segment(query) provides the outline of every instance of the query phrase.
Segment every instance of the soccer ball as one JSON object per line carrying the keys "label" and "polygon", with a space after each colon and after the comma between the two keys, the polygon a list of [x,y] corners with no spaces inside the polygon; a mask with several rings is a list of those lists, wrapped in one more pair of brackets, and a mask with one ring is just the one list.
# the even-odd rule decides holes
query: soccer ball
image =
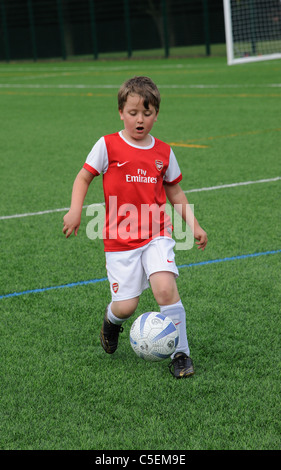
{"label": "soccer ball", "polygon": [[160,361],[169,358],[174,352],[179,340],[177,328],[173,322],[169,317],[165,316],[158,312],[146,312],[139,316],[132,325],[130,331],[130,344],[137,355],[147,361]]}

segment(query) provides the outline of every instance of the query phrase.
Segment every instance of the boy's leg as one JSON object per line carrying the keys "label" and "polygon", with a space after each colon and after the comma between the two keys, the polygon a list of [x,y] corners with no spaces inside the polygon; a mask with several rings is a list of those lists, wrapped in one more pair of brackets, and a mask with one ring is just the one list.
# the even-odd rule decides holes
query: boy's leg
{"label": "boy's leg", "polygon": [[180,298],[176,282],[175,276],[173,272],[165,271],[161,271],[152,273],[149,278],[152,291],[155,298],[159,306],[166,305],[174,304],[180,300]]}
{"label": "boy's leg", "polygon": [[150,283],[155,298],[160,307],[161,313],[169,317],[173,321],[177,328],[179,333],[179,341],[176,349],[174,353],[171,357],[172,361],[170,365],[170,370],[175,377],[181,378],[190,376],[194,374],[193,364],[191,359],[186,330],[186,313],[180,298],[177,287],[174,273],[168,272],[158,272],[152,274],[150,277]]}
{"label": "boy's leg", "polygon": [[174,274],[170,272],[159,272],[151,275],[150,280],[151,287],[155,298],[160,308],[160,312],[172,319],[179,332],[179,341],[175,352],[173,356],[178,352],[182,352],[189,356],[190,355],[186,330],[186,313],[180,298],[178,291]]}
{"label": "boy's leg", "polygon": [[176,282],[176,278],[178,275],[178,269],[175,262],[174,248],[175,244],[175,240],[159,237],[150,242],[143,254],[142,260],[146,273],[149,278],[151,287],[156,300],[160,307],[161,312],[172,319],[177,326],[179,333],[179,342],[172,359],[170,370],[174,376],[178,378],[187,377],[194,373],[192,361],[189,355],[189,350],[186,331],[186,316],[184,308],[180,300]]}
{"label": "boy's leg", "polygon": [[139,298],[137,297],[132,299],[122,301],[118,301],[112,302],[107,306],[101,330],[100,335],[101,344],[103,348],[108,354],[112,354],[116,351],[118,344],[119,333],[123,331],[122,323],[133,314],[137,307]]}
{"label": "boy's leg", "polygon": [[111,292],[112,299],[111,303],[107,306],[100,334],[100,338],[102,346],[107,353],[112,354],[117,350],[119,333],[123,330],[122,326],[123,322],[133,314],[137,308],[139,297],[143,290],[149,286],[148,282],[141,263],[141,250],[137,249],[124,252],[106,252],[106,266]]}
{"label": "boy's leg", "polygon": [[138,305],[139,297],[135,297],[127,300],[116,301],[112,301],[110,305],[110,309],[112,316],[112,320],[110,320],[114,323],[121,323],[130,317],[135,311]]}

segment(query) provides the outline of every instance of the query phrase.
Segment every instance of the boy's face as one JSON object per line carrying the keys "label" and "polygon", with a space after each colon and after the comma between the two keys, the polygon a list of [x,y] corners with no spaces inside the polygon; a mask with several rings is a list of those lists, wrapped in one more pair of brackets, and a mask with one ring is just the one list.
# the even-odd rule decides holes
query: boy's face
{"label": "boy's face", "polygon": [[157,119],[158,114],[153,106],[150,103],[148,110],[144,106],[144,102],[143,98],[136,94],[131,94],[133,95],[129,95],[125,104],[123,110],[119,110],[120,117],[124,122],[124,128],[123,134],[125,138],[130,141],[139,145],[147,145],[150,143],[150,139],[148,135]]}

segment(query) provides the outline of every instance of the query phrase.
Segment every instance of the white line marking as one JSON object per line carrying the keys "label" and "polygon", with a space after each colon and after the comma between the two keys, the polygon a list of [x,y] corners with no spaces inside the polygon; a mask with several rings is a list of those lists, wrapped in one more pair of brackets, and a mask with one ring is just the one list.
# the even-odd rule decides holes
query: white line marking
{"label": "white line marking", "polygon": [[0,84],[0,88],[18,88],[39,89],[93,89],[91,88],[98,89],[109,89],[113,88],[115,89],[119,88],[119,86],[110,84],[109,85],[103,84],[105,85],[101,85],[73,84],[56,84],[58,85],[52,84]]}
{"label": "white line marking", "polygon": [[[207,187],[199,188],[195,189],[185,190],[184,193],[190,193],[215,190],[249,185],[261,183],[266,183],[275,182],[281,180],[280,176],[274,178],[268,179],[264,179],[253,181],[249,181],[222,185]],[[3,216],[0,216],[0,220],[28,217],[29,216],[34,216],[60,212],[69,211],[69,206],[64,208],[52,209],[43,211],[33,212]],[[104,205],[104,203],[96,203],[96,205]],[[89,207],[91,205],[84,205],[83,208]]]}
{"label": "white line marking", "polygon": [[17,218],[21,218],[25,217],[30,216],[42,215],[57,212],[67,211],[70,209],[68,208],[61,208],[57,209],[53,209],[42,211],[26,213],[9,215],[7,216],[1,216],[0,219],[1,220]]}
{"label": "white line marking", "polygon": [[[30,84],[0,83],[0,88],[16,88],[39,89],[118,89],[121,85],[113,84],[48,84]],[[175,84],[159,85],[159,88],[176,89],[219,89],[236,88],[234,89],[243,88],[241,89],[250,88],[281,88],[281,83],[272,83],[270,84],[262,84],[258,85],[248,84],[194,84],[186,85]]]}
{"label": "white line marking", "polygon": [[[0,216],[0,220],[3,220],[17,218],[21,218],[31,216],[43,215],[52,213],[61,212],[67,212],[70,208],[71,207],[66,207],[64,208],[52,209],[43,211],[33,212],[19,214],[15,214],[6,216]],[[95,205],[104,205],[104,203],[95,203]],[[88,207],[91,205],[85,205],[84,204],[83,209]]]}
{"label": "white line marking", "polygon": [[263,179],[255,181],[251,181],[235,183],[222,185],[216,186],[206,187],[184,191],[186,193],[199,192],[204,191],[208,191],[220,189],[236,187],[241,186],[252,185],[250,184],[266,183],[273,182],[281,180],[281,177],[274,177],[276,178],[267,179]]}
{"label": "white line marking", "polygon": [[[105,67],[98,64],[94,66],[87,66],[77,67],[73,66],[67,67],[68,66],[56,67],[41,67],[36,65],[36,67],[29,67],[9,66],[5,64],[4,67],[0,67],[0,73],[9,72],[7,73],[16,72],[14,73],[23,72],[50,72],[54,71],[63,72],[77,72],[77,71],[82,73],[91,71],[95,72],[106,71],[104,72],[113,71],[118,71],[127,70],[138,69],[142,67],[142,65],[133,65],[133,64],[121,66],[107,66]],[[159,64],[155,65],[151,64],[147,65],[146,63],[145,68],[156,69],[164,69],[185,68],[189,69],[196,68],[205,68],[206,64],[197,64],[195,68],[193,64]]]}

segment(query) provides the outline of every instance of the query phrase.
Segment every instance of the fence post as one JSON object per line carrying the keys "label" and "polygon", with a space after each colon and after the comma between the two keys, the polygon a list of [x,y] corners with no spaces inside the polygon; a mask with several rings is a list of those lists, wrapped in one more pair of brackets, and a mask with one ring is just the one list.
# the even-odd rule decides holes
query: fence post
{"label": "fence post", "polygon": [[203,11],[204,27],[205,41],[206,51],[206,55],[209,56],[210,56],[210,43],[209,24],[208,3],[208,0],[203,0]]}
{"label": "fence post", "polygon": [[34,61],[37,61],[37,51],[36,38],[34,24],[33,9],[32,4],[32,0],[28,0],[28,9],[29,21],[31,38],[32,46],[33,57]]}
{"label": "fence post", "polygon": [[91,29],[92,41],[94,57],[97,61],[98,57],[98,50],[97,37],[96,28],[95,13],[94,0],[89,0],[90,17],[91,25]]}
{"label": "fence post", "polygon": [[6,12],[4,2],[3,0],[0,0],[1,9],[2,17],[2,24],[4,40],[4,47],[6,59],[7,62],[11,61],[10,60],[10,50],[9,43],[8,28],[7,23]]}
{"label": "fence post", "polygon": [[129,0],[124,0],[124,12],[126,29],[127,47],[128,54],[128,58],[130,58],[132,55],[131,33],[130,20],[129,4]]}
{"label": "fence post", "polygon": [[58,16],[60,33],[61,45],[61,51],[63,60],[66,60],[66,51],[64,33],[64,25],[63,18],[62,5],[61,0],[57,0],[57,4]]}
{"label": "fence post", "polygon": [[255,18],[256,14],[255,5],[255,0],[250,0],[250,33],[252,50],[252,54],[255,55],[256,53],[256,44],[255,25]]}
{"label": "fence post", "polygon": [[169,56],[169,41],[168,26],[168,22],[167,7],[166,0],[162,0],[162,9],[163,25],[164,39],[164,43],[165,57],[168,58]]}

